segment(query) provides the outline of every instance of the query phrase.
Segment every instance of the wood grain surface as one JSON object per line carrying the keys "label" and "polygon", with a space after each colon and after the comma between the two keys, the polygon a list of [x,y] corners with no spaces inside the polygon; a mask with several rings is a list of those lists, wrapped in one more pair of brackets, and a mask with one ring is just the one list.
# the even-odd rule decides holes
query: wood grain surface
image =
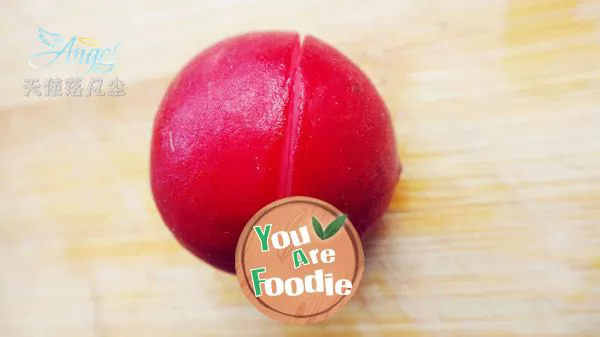
{"label": "wood grain surface", "polygon": [[[404,336],[449,337],[488,336],[579,337],[600,335],[600,8],[599,0],[329,1],[97,1],[4,1],[0,5],[0,159],[0,336],[139,336]],[[371,77],[392,111],[405,171],[393,202],[378,232],[366,244],[367,265],[360,289],[350,303],[329,321],[313,326],[289,326],[270,321],[245,300],[235,277],[210,269],[179,246],[161,222],[152,201],[148,179],[148,150],[152,120],[162,94],[177,70],[199,50],[231,34],[264,29],[295,30],[320,37],[347,54]],[[67,68],[32,69],[26,61],[38,49],[37,26],[66,35],[88,36],[107,43],[122,42],[116,72],[126,84],[126,97],[24,97],[23,79],[72,75]]]}

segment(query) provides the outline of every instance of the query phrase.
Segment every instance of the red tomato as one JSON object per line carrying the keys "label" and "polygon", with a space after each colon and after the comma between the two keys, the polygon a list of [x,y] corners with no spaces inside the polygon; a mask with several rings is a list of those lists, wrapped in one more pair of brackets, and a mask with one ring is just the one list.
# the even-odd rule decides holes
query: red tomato
{"label": "red tomato", "polygon": [[164,221],[177,239],[193,254],[221,270],[235,272],[234,261],[236,245],[242,229],[255,212],[267,204],[283,197],[300,195],[319,198],[332,204],[347,214],[359,233],[363,233],[381,218],[388,206],[402,167],[396,153],[393,128],[388,110],[371,82],[349,59],[327,44],[309,36],[302,41],[296,33],[265,32],[247,34],[227,39],[203,51],[181,70],[166,92],[156,117],[151,148],[151,184],[155,202]]}

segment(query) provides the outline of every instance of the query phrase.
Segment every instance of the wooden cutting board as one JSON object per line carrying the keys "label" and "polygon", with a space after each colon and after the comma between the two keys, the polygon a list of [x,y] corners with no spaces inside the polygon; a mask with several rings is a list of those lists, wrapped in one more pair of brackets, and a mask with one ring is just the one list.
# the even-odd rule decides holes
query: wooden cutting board
{"label": "wooden cutting board", "polygon": [[[600,336],[600,2],[567,0],[417,1],[185,1],[179,4],[157,1],[129,1],[75,2],[59,5],[49,1],[11,1],[0,3],[0,88],[3,94],[0,106],[0,336],[310,336],[314,335],[355,336]],[[295,30],[320,37],[343,51],[370,76],[383,95],[393,115],[405,171],[392,204],[377,234],[367,242],[367,268],[359,292],[349,305],[327,322],[314,326],[285,326],[263,316],[244,299],[235,278],[207,267],[181,248],[162,224],[149,194],[148,155],[151,124],[161,96],[176,71],[199,50],[230,34],[263,29]],[[116,72],[126,85],[124,97],[24,97],[24,79],[72,76],[70,68],[32,69],[26,63],[30,55],[40,49],[36,27],[63,34],[90,37],[106,44],[121,41]]]}

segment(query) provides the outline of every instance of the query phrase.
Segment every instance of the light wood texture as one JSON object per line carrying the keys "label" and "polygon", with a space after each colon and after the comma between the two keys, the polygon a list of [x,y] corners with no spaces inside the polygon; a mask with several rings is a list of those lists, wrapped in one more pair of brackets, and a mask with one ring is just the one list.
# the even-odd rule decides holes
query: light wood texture
{"label": "light wood texture", "polygon": [[[599,336],[600,326],[600,2],[564,0],[366,1],[186,1],[178,5],[167,1],[75,1],[60,5],[52,1],[12,1],[0,3],[0,89],[3,95],[0,104],[0,336],[308,336],[323,334],[339,336],[561,336]],[[163,226],[153,204],[148,184],[148,153],[151,122],[164,89],[177,70],[199,50],[230,34],[263,29],[297,30],[324,39],[348,55],[373,79],[393,113],[405,174],[383,225],[366,247],[367,268],[358,295],[331,320],[316,326],[287,326],[268,320],[244,299],[235,277],[212,270],[182,249]],[[35,37],[38,26],[67,35],[90,36],[106,42],[123,41],[118,60],[118,75],[126,84],[127,96],[118,98],[44,99],[22,95],[23,79],[70,75],[68,70],[28,68],[27,57],[39,49]]]}

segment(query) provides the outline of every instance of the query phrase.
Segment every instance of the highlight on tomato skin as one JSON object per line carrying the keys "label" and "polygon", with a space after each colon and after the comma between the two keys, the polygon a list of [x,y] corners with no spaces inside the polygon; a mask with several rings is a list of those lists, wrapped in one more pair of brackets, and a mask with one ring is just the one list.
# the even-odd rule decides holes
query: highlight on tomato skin
{"label": "highlight on tomato skin", "polygon": [[324,200],[346,213],[361,234],[378,221],[386,211],[402,169],[396,150],[396,143],[389,113],[376,89],[364,73],[346,57],[329,45],[311,36],[301,39],[298,33],[280,32],[261,32],[241,35],[221,41],[201,52],[182,69],[167,89],[155,118],[151,144],[150,177],[153,196],[162,219],[178,241],[192,253],[216,268],[234,274],[235,250],[240,233],[248,220],[261,208],[271,202],[289,196],[307,196]]}

